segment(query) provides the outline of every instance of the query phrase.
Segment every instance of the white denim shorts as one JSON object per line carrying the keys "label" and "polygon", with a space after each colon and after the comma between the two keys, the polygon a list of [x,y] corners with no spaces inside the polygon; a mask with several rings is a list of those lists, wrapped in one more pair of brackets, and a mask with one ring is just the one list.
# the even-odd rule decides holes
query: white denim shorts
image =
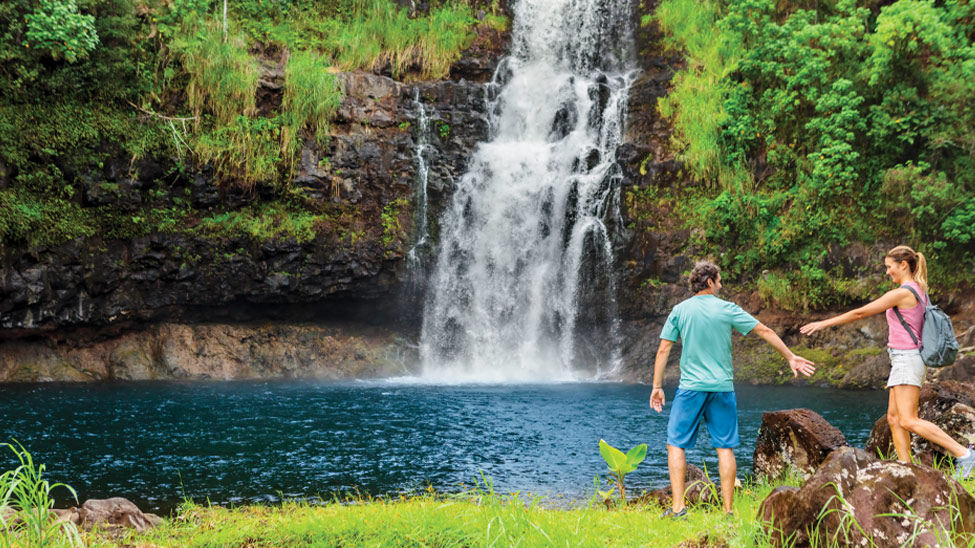
{"label": "white denim shorts", "polygon": [[920,387],[923,385],[926,371],[926,367],[921,358],[919,350],[915,349],[909,349],[905,350],[888,348],[891,364],[891,371],[886,386],[888,388],[899,385],[910,385]]}

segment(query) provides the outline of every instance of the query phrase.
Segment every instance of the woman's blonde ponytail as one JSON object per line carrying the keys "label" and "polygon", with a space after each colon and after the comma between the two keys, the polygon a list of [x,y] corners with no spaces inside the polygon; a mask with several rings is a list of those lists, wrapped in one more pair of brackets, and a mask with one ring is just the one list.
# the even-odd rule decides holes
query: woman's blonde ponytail
{"label": "woman's blonde ponytail", "polygon": [[915,280],[926,294],[928,291],[928,275],[927,271],[926,260],[924,256],[921,252],[916,252],[917,258],[916,270],[913,274]]}

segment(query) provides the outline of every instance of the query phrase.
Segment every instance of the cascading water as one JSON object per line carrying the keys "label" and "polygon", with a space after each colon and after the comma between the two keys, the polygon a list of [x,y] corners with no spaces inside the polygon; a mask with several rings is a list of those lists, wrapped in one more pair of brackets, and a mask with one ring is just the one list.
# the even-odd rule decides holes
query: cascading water
{"label": "cascading water", "polygon": [[614,155],[622,137],[627,94],[632,78],[630,56],[622,45],[631,41],[629,0],[518,0],[514,8],[512,54],[501,63],[493,80],[496,93],[488,105],[491,138],[478,146],[441,220],[439,248],[424,313],[421,341],[423,377],[447,382],[544,381],[590,377],[615,366],[620,358],[612,273],[611,231],[619,222],[619,170]]}
{"label": "cascading water", "polygon": [[417,108],[416,127],[416,157],[417,177],[415,195],[416,208],[415,215],[416,230],[415,243],[406,255],[407,266],[410,273],[414,275],[421,270],[423,254],[429,246],[428,197],[429,165],[427,156],[431,148],[431,124],[424,105],[421,99],[418,86],[414,91],[414,102]]}

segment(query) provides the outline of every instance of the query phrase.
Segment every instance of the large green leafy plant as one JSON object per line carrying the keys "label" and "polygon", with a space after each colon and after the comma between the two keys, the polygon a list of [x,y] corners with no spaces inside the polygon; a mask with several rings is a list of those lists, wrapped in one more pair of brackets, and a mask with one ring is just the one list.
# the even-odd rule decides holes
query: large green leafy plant
{"label": "large green leafy plant", "polygon": [[[619,490],[621,504],[626,505],[626,496],[624,480],[625,476],[636,469],[639,464],[645,459],[647,451],[647,444],[641,444],[634,447],[625,454],[601,439],[599,443],[600,453],[608,465],[611,481],[615,483],[614,488]],[[611,489],[607,492],[599,492],[603,499],[608,502],[613,490]]]}

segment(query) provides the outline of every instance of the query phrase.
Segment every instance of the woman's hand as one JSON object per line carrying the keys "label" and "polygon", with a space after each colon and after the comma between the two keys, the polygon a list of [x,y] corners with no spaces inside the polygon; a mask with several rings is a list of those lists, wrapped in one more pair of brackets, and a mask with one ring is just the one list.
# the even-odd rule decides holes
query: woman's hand
{"label": "woman's hand", "polygon": [[662,388],[654,388],[651,394],[650,401],[650,407],[659,413],[662,409],[665,404],[665,394]]}
{"label": "woman's hand", "polygon": [[805,325],[800,328],[800,332],[806,335],[810,335],[827,327],[828,326],[826,321],[819,321],[817,322],[813,322]]}

